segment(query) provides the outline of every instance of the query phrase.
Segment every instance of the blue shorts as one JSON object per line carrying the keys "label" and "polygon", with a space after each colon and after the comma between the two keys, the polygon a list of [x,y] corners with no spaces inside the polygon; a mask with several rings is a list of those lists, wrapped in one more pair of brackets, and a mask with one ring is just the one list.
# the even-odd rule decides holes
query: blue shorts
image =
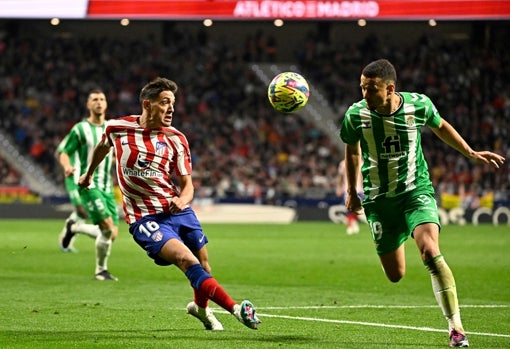
{"label": "blue shorts", "polygon": [[178,214],[164,213],[146,216],[129,226],[129,231],[136,243],[144,249],[149,257],[153,259],[156,264],[165,266],[173,264],[158,257],[158,254],[166,242],[171,239],[177,239],[182,242],[193,252],[200,250],[208,241],[194,212],[191,208],[187,208]]}

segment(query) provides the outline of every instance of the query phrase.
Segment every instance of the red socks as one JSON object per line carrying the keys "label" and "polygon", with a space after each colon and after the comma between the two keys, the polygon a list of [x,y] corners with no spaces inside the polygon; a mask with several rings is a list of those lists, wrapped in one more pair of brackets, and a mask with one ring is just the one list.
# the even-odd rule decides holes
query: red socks
{"label": "red socks", "polygon": [[194,300],[197,305],[204,308],[208,305],[208,299],[209,299],[229,312],[232,312],[233,307],[236,303],[230,296],[212,276],[203,281],[200,286],[198,290],[194,290]]}

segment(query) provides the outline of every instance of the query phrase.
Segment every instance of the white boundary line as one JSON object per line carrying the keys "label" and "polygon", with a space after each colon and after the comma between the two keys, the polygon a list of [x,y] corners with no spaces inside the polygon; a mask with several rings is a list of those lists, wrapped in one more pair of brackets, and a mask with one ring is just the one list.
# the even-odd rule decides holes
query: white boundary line
{"label": "white boundary line", "polygon": [[[419,306],[397,305],[346,305],[344,306],[299,306],[291,307],[293,306],[285,307],[259,307],[256,309],[275,310],[298,309],[348,309],[369,308],[378,309],[376,308],[387,309],[389,308],[394,309],[408,309],[431,308],[437,308],[439,305],[425,305]],[[463,305],[459,308],[510,308],[510,305]]]}
{"label": "white boundary line", "polygon": [[[387,305],[348,305],[344,306],[307,306],[285,307],[257,307],[257,314],[262,317],[288,319],[291,320],[307,321],[331,323],[356,325],[376,327],[392,328],[412,330],[431,332],[449,333],[444,329],[439,329],[427,327],[421,327],[402,325],[398,325],[358,321],[329,319],[309,317],[305,317],[284,315],[280,315],[261,313],[260,310],[281,310],[304,309],[345,309],[376,308],[387,309],[387,308],[400,309],[438,308],[438,305],[410,306]],[[482,332],[478,332],[466,331],[467,334],[494,337],[510,338],[510,334],[505,334]],[[460,308],[510,308],[510,305],[492,305],[464,305]],[[214,308],[212,309],[216,312],[222,312],[229,314],[222,309]]]}
{"label": "white boundary line", "polygon": [[[395,325],[379,323],[364,322],[360,321],[341,320],[327,319],[304,317],[281,315],[259,313],[256,313],[262,317],[278,318],[294,320],[309,321],[320,322],[335,323],[357,325],[376,327],[392,328],[412,330],[431,332],[444,332],[448,333],[448,331],[444,329],[438,329],[427,327],[420,327],[401,325]],[[475,335],[497,337],[510,338],[510,334],[504,334],[466,331],[467,334],[471,335]]]}

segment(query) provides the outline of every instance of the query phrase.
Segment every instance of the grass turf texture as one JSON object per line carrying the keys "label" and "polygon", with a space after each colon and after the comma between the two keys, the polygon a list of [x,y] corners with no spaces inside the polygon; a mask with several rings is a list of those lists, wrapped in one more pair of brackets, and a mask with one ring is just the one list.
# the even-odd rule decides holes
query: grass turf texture
{"label": "grass turf texture", "polygon": [[[262,323],[257,331],[247,329],[215,304],[211,305],[225,328],[224,332],[205,331],[199,321],[185,313],[185,306],[192,298],[192,292],[183,274],[174,267],[157,267],[131,239],[125,224],[121,224],[120,236],[114,244],[109,265],[110,271],[119,278],[120,282],[101,282],[93,280],[94,258],[93,239],[80,235],[75,244],[79,253],[61,253],[56,242],[63,220],[2,220],[0,227],[0,297],[0,348],[282,348],[444,348],[448,346],[447,325],[433,297],[429,277],[421,263],[413,241],[407,243],[407,274],[399,284],[393,284],[386,280],[379,265],[366,224],[359,235],[346,236],[345,227],[331,223],[296,223],[289,225],[271,225],[205,224],[204,229],[210,241],[208,246],[214,275],[236,300],[249,299],[257,306]],[[449,226],[445,227],[441,236],[442,251],[455,274],[464,324],[473,348],[510,348],[510,229],[506,226]]]}

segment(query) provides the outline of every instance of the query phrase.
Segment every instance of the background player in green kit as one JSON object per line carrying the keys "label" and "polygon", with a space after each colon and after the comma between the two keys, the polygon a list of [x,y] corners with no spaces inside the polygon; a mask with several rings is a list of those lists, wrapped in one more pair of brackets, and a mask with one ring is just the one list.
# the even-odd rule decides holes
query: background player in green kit
{"label": "background player in green kit", "polygon": [[[107,264],[112,244],[118,233],[119,217],[113,191],[112,169],[113,161],[113,154],[106,154],[105,161],[96,169],[91,186],[85,189],[80,187],[79,193],[91,221],[99,226],[100,232],[95,241],[96,253],[95,279],[102,281],[107,280],[117,281],[116,277],[109,272]],[[94,90],[89,93],[87,101],[87,108],[90,115],[84,120],[75,124],[67,136],[67,140],[60,154],[59,160],[66,177],[74,176],[75,171],[79,171],[80,175],[86,172],[86,166],[74,167],[70,157],[77,155],[78,164],[87,164],[92,155],[95,147],[100,141],[106,125],[106,116],[107,103],[105,95],[101,90]],[[75,234],[72,229],[67,229],[63,241],[70,241],[69,237]]]}
{"label": "background player in green kit", "polygon": [[[405,275],[405,256],[404,243],[410,236],[414,238],[425,266],[430,274],[435,297],[449,325],[450,347],[469,347],[461,320],[454,277],[439,249],[439,235],[440,225],[433,187],[429,177],[428,167],[422,151],[420,129],[424,126],[429,127],[441,140],[467,157],[477,162],[490,164],[497,168],[506,160],[501,156],[489,151],[474,151],[450,124],[443,119],[429,98],[421,93],[396,92],[396,70],[388,60],[380,59],[369,64],[363,69],[360,82],[363,99],[347,109],[339,135],[346,145],[345,151],[347,186],[346,208],[359,213],[364,209],[384,272],[390,281],[397,282]],[[362,205],[356,190],[358,170],[360,163],[364,184],[364,200]]]}
{"label": "background player in green kit", "polygon": [[[72,212],[66,220],[63,228],[59,236],[60,245],[62,252],[76,252],[76,251],[73,245],[73,241],[77,234],[83,234],[95,239],[101,233],[99,227],[94,224],[89,224],[86,222],[88,215],[79,193],[78,179],[80,174],[78,161],[76,153],[69,157],[70,163],[75,169],[74,174],[70,176],[65,177],[65,187],[73,208]],[[60,154],[63,150],[69,137],[68,134],[60,143],[57,148],[57,159],[60,159]]]}

